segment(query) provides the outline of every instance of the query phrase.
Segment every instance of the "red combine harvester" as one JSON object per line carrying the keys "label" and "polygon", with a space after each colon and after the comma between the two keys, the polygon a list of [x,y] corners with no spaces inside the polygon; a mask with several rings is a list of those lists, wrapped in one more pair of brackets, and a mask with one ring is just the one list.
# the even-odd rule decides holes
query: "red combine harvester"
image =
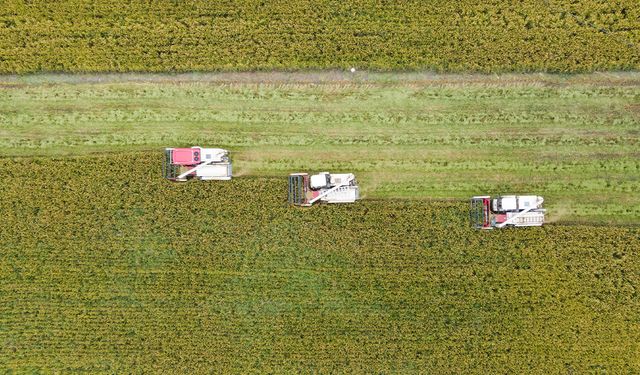
{"label": "red combine harvester", "polygon": [[189,179],[212,180],[230,180],[232,176],[232,166],[228,155],[228,151],[220,148],[204,148],[197,146],[189,148],[166,148],[163,166],[163,177],[173,181],[186,181]]}
{"label": "red combine harvester", "polygon": [[506,196],[500,196],[493,199],[489,196],[475,196],[471,198],[470,215],[471,225],[478,229],[484,229],[503,228],[507,226],[519,227],[540,226],[544,225],[545,214],[546,210],[541,207],[544,200],[542,196],[524,196],[508,195]]}

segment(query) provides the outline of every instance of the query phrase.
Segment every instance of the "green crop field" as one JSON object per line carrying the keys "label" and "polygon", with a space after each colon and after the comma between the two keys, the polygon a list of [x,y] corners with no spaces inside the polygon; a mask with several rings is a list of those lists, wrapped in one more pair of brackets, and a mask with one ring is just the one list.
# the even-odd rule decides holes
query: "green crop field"
{"label": "green crop field", "polygon": [[425,69],[450,72],[486,72],[537,71],[574,72],[640,69],[640,7],[637,0],[595,1],[531,0],[507,2],[499,0],[479,1],[418,0],[385,2],[367,0],[347,1],[206,1],[130,1],[126,0],[104,1],[75,0],[43,1],[3,0],[0,7],[0,73],[16,73],[50,71],[82,72],[183,71],[349,68],[388,70]]}
{"label": "green crop field", "polygon": [[[0,373],[217,373],[640,374],[640,72],[640,6],[637,0],[447,1],[178,1],[0,0]],[[467,220],[471,195],[534,194],[545,197],[546,223],[541,227],[476,231]],[[162,179],[163,148],[196,146],[228,148],[233,164],[233,180],[175,183]],[[348,205],[289,206],[286,197],[289,172],[354,172],[363,199]]]}
{"label": "green crop field", "polygon": [[117,154],[72,157],[0,159],[0,196],[2,260],[0,264],[0,370],[22,372],[161,372],[165,373],[226,372],[509,373],[634,373],[639,371],[640,301],[636,293],[640,283],[640,228],[549,224],[541,228],[477,231],[467,227],[465,203],[386,200],[365,200],[356,204],[295,209],[286,205],[286,179],[243,176],[228,182],[175,184],[162,180],[158,166],[162,157],[158,152],[132,152]]}
{"label": "green crop field", "polygon": [[545,196],[550,221],[636,224],[640,216],[640,75],[633,73],[613,75],[555,76],[521,75],[491,77],[481,76],[436,76],[424,74],[348,74],[326,73],[295,74],[273,73],[258,74],[81,76],[0,77],[0,156],[46,156],[146,150],[160,151],[167,146],[220,146],[232,151],[235,175],[280,176],[297,171],[352,171],[358,176],[365,198],[464,199],[477,194],[533,193]]}

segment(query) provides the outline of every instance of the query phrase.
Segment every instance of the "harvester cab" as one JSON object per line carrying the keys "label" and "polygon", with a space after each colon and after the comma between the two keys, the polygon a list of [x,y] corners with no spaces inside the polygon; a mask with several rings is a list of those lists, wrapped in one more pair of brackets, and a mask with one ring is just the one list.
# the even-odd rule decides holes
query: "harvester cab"
{"label": "harvester cab", "polygon": [[541,196],[530,195],[524,196],[506,195],[504,196],[499,196],[493,199],[489,196],[475,196],[471,198],[470,213],[470,220],[473,227],[480,229],[484,229],[503,228],[507,226],[519,227],[540,226],[544,225],[545,214],[546,210],[542,208],[544,200]]}
{"label": "harvester cab", "polygon": [[204,148],[197,146],[189,148],[166,148],[163,166],[163,177],[173,181],[186,181],[189,179],[212,180],[230,180],[232,176],[232,166],[228,155],[228,151],[220,148]]}
{"label": "harvester cab", "polygon": [[332,174],[328,172],[322,172],[311,176],[306,173],[294,173],[289,175],[288,192],[288,200],[290,204],[301,206],[310,206],[319,201],[329,203],[352,203],[359,199],[359,189],[354,174]]}

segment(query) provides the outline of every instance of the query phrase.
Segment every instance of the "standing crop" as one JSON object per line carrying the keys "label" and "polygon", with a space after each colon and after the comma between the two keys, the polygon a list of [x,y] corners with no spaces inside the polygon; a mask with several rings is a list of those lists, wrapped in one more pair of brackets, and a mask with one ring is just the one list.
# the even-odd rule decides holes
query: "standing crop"
{"label": "standing crop", "polygon": [[486,2],[468,1],[444,2],[404,1],[384,4],[373,1],[340,2],[324,0],[311,3],[305,1],[271,2],[237,1],[231,2],[191,1],[188,5],[178,2],[131,2],[122,0],[96,3],[79,0],[26,3],[15,0],[7,0],[0,6],[0,73],[19,73],[41,71],[93,72],[250,70],[327,68],[388,70],[397,69],[425,69],[450,72],[471,71],[489,72],[532,71],[576,72],[602,70],[638,69],[640,65],[637,1],[631,0],[604,2],[584,1],[571,4],[561,0],[508,3],[494,0]]}
{"label": "standing crop", "polygon": [[640,285],[640,231],[636,228],[563,226],[482,232],[467,227],[465,202],[361,201],[352,205],[293,208],[286,205],[286,179],[240,177],[228,182],[170,183],[160,177],[161,153],[129,153],[104,156],[51,159],[0,159],[0,196],[2,260],[0,264],[0,366],[2,370],[57,372],[206,372],[213,368],[225,372],[351,372],[470,372],[480,368],[489,372],[587,372],[597,368],[612,372],[637,372],[635,345],[640,339],[640,330],[635,323],[640,304],[634,293]]}

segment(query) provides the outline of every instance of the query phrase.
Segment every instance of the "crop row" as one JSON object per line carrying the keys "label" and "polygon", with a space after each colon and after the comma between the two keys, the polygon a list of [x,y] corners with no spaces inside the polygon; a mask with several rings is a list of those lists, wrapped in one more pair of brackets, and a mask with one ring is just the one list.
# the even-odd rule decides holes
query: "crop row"
{"label": "crop row", "polygon": [[640,62],[638,47],[640,32],[637,20],[640,16],[637,2],[630,0],[603,3],[592,1],[569,4],[559,1],[515,3],[510,5],[497,1],[479,3],[471,1],[447,2],[409,1],[385,4],[368,0],[347,2],[324,1],[311,3],[300,1],[259,3],[252,1],[221,2],[197,1],[186,4],[168,1],[133,3],[121,0],[98,4],[82,0],[66,0],[59,3],[8,1],[0,9],[0,73],[19,73],[39,71],[101,72],[108,71],[190,71],[359,67],[370,69],[430,69],[440,71],[547,71],[570,72],[616,69],[638,69]]}

